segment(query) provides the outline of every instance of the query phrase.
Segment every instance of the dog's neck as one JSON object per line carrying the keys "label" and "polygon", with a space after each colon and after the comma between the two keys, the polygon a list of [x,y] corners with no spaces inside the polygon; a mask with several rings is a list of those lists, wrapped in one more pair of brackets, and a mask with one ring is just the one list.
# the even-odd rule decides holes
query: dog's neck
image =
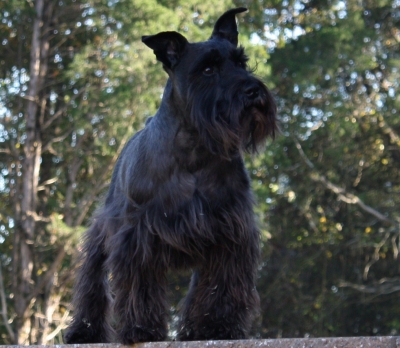
{"label": "dog's neck", "polygon": [[183,99],[175,89],[172,82],[171,78],[168,78],[163,94],[160,107],[157,113],[163,118],[167,118],[169,120],[174,119],[179,122],[183,122],[188,119],[187,115],[186,104]]}

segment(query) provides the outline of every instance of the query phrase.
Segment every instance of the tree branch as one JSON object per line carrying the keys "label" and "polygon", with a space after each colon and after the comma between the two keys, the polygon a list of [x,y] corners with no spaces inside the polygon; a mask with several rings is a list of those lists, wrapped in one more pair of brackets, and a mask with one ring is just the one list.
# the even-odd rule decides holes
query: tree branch
{"label": "tree branch", "polygon": [[0,149],[0,153],[7,153],[5,154],[11,155],[12,154],[10,150],[8,149]]}
{"label": "tree branch", "polygon": [[81,200],[77,211],[80,212],[78,216],[74,222],[74,226],[79,226],[82,222],[89,209],[98,193],[108,185],[103,182],[107,174],[111,171],[115,164],[120,154],[129,138],[129,136],[127,135],[122,138],[122,139],[118,148],[112,159],[110,161],[107,167],[105,167],[100,176],[96,179],[97,184],[94,188],[90,189],[90,192],[85,195]]}
{"label": "tree branch", "polygon": [[55,259],[49,269],[41,279],[39,283],[38,283],[30,294],[28,300],[29,302],[36,298],[40,293],[51,278],[57,270],[63,259],[66,253],[66,249],[65,246],[61,246]]}
{"label": "tree branch", "polygon": [[396,222],[388,218],[380,212],[364,203],[359,197],[334,184],[330,181],[323,175],[317,172],[314,165],[308,158],[304,152],[300,143],[296,137],[293,137],[294,141],[299,152],[303,160],[309,168],[313,170],[310,176],[313,181],[320,182],[327,188],[336,194],[340,200],[348,204],[354,204],[358,205],[361,209],[380,220],[390,225],[397,225]]}
{"label": "tree branch", "polygon": [[1,306],[2,304],[1,312],[1,316],[2,314],[4,324],[10,337],[12,342],[14,343],[15,341],[15,335],[9,323],[7,306],[5,290],[4,291],[4,286],[2,272],[2,265],[0,260],[0,286]]}
{"label": "tree branch", "polygon": [[349,287],[354,289],[363,293],[382,295],[386,295],[395,292],[400,291],[400,279],[397,277],[393,278],[382,278],[376,283],[372,285],[362,285],[344,281],[340,282],[338,286],[343,288],[344,287]]}
{"label": "tree branch", "polygon": [[45,122],[44,122],[42,126],[42,130],[44,130],[46,129],[58,118],[67,110],[71,103],[73,101],[82,95],[86,90],[86,86],[84,87],[82,87],[78,92],[78,93],[71,97],[70,101],[66,104],[60,109],[51,117]]}
{"label": "tree branch", "polygon": [[57,142],[61,142],[65,140],[71,133],[73,130],[71,129],[63,135],[58,137],[56,137],[52,139],[43,146],[42,152],[49,151],[50,153],[51,145]]}
{"label": "tree branch", "polygon": [[38,186],[37,190],[39,191],[44,190],[46,185],[49,185],[54,183],[58,181],[58,177],[54,177],[56,178],[49,179],[41,183],[40,186]]}
{"label": "tree branch", "polygon": [[51,340],[62,330],[66,327],[66,321],[68,320],[70,312],[69,310],[66,310],[62,317],[58,326],[50,333],[46,336],[46,342],[50,341]]}

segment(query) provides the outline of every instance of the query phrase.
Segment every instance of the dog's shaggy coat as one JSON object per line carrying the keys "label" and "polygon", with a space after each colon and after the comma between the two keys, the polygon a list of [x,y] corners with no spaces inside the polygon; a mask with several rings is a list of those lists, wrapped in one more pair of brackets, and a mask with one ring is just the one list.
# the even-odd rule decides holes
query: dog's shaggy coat
{"label": "dog's shaggy coat", "polygon": [[169,76],[160,108],[154,117],[126,145],[116,165],[104,207],[99,210],[85,236],[83,262],[76,280],[74,300],[74,318],[65,336],[66,343],[88,343],[117,341],[127,344],[144,341],[166,340],[168,309],[166,298],[166,273],[168,269],[193,268],[193,274],[188,293],[183,302],[178,340],[231,339],[245,338],[250,327],[252,316],[258,305],[258,295],[255,287],[256,273],[259,256],[259,232],[254,221],[252,192],[242,157],[244,151],[254,152],[276,129],[275,120],[276,106],[270,93],[263,83],[248,71],[243,48],[237,47],[237,31],[235,15],[247,9],[240,8],[227,11],[216,22],[211,38],[206,42],[190,43],[177,32],[163,32],[156,35],[143,37],[143,42],[151,48]]}

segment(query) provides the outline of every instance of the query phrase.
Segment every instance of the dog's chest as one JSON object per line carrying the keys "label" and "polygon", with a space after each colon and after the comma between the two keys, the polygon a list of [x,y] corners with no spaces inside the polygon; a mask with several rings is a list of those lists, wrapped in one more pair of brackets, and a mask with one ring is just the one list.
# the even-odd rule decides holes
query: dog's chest
{"label": "dog's chest", "polygon": [[184,180],[191,187],[186,192],[191,192],[191,197],[200,196],[209,204],[213,205],[217,205],[222,202],[231,200],[234,195],[239,192],[246,192],[251,189],[247,173],[246,172],[242,160],[239,158],[232,161],[217,160],[201,168],[193,173],[186,172],[186,177],[191,179]]}

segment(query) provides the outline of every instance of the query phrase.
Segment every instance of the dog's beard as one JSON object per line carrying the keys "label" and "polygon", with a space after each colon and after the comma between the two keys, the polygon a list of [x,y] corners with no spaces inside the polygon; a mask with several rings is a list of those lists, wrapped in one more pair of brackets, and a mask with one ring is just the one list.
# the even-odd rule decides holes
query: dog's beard
{"label": "dog's beard", "polygon": [[244,108],[242,115],[242,122],[241,122],[243,131],[242,142],[243,147],[247,152],[254,153],[264,144],[268,136],[275,137],[275,133],[277,129],[276,120],[276,105],[274,100],[267,88],[262,85],[260,91],[260,97],[255,102]]}
{"label": "dog's beard", "polygon": [[253,153],[257,151],[261,145],[263,145],[268,136],[274,136],[276,128],[275,118],[276,110],[276,105],[268,89],[259,81],[259,96],[250,101],[242,92],[243,86],[243,80],[242,83],[233,84],[225,90],[213,88],[210,84],[206,86],[199,83],[193,83],[189,89],[188,98],[192,125],[197,129],[202,143],[210,152],[223,158],[230,159],[237,155],[242,151]]}

